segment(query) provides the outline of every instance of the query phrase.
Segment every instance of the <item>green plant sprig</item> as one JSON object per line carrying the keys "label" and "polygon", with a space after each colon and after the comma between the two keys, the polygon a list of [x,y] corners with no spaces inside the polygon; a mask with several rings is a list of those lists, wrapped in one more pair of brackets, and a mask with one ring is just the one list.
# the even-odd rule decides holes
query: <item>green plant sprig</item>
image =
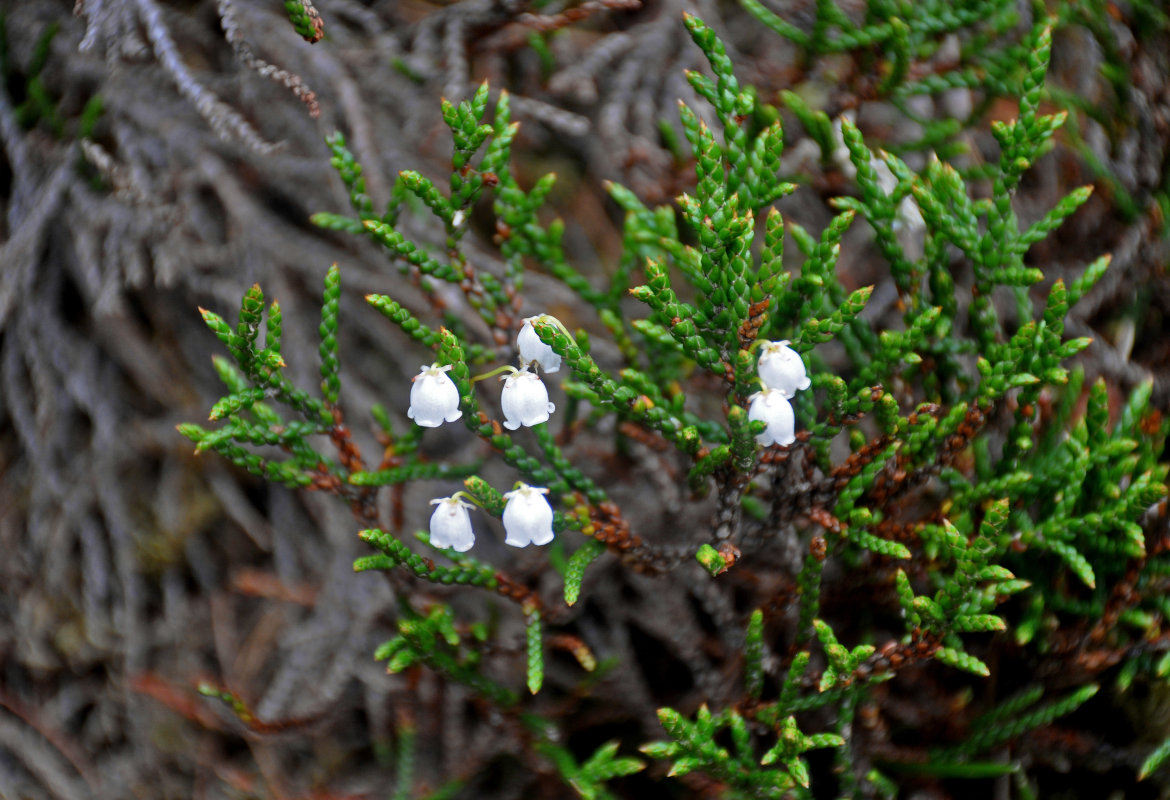
{"label": "green plant sprig", "polygon": [[375,660],[388,662],[387,671],[392,674],[403,671],[418,662],[450,679],[469,687],[498,706],[509,709],[520,701],[517,693],[495,682],[483,675],[479,668],[481,658],[477,650],[463,647],[462,638],[456,629],[448,607],[444,605],[436,605],[425,617],[409,610],[398,622],[399,635],[379,647],[375,652]]}

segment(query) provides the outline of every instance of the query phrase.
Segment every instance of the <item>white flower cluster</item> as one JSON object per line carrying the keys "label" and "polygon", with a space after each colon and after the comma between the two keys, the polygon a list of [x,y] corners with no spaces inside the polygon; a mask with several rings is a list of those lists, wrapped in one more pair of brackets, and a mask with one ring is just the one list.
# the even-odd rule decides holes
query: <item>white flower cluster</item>
{"label": "white flower cluster", "polygon": [[790,347],[788,340],[763,342],[757,367],[757,375],[763,387],[761,391],[752,395],[748,416],[751,421],[765,421],[768,427],[755,438],[763,447],[775,444],[788,445],[795,441],[795,416],[789,400],[797,391],[807,389],[811,383],[800,355]]}
{"label": "white flower cluster", "polygon": [[[501,377],[504,384],[501,396],[501,405],[505,418],[504,427],[513,430],[546,422],[556,408],[538,374],[529,368],[536,363],[543,372],[557,372],[562,359],[537,336],[532,324],[537,317],[526,318],[516,341],[522,366]],[[505,494],[506,503],[502,516],[506,535],[505,544],[524,548],[529,544],[544,545],[553,540],[553,510],[546,497],[549,489],[518,483],[514,490]],[[459,420],[462,416],[458,389],[448,374],[452,365],[421,366],[420,374],[413,379],[407,416],[422,427],[438,427],[444,423]],[[458,492],[452,496],[430,500],[435,507],[430,520],[430,541],[434,546],[464,552],[474,545],[475,537],[469,513],[474,504],[462,499],[467,494]]]}
{"label": "white flower cluster", "polygon": [[[511,368],[511,374],[500,377],[504,384],[501,399],[501,406],[505,417],[504,428],[515,430],[522,426],[531,426],[547,422],[556,405],[549,401],[548,392],[538,374],[529,370],[532,364],[537,364],[544,373],[558,372],[562,359],[536,335],[532,322],[536,317],[526,318],[516,341],[522,366],[519,370]],[[459,420],[462,415],[457,387],[447,374],[452,365],[436,365],[422,366],[419,374],[413,378],[408,416],[422,427],[437,427],[444,423]]]}
{"label": "white flower cluster", "polygon": [[[505,543],[517,547],[525,547],[530,544],[541,545],[548,544],[554,537],[553,524],[554,512],[546,497],[548,489],[519,483],[516,489],[504,494],[506,503],[502,516],[506,536]],[[453,496],[431,500],[431,504],[437,506],[432,514],[429,527],[431,544],[439,548],[449,548],[463,553],[473,546],[475,539],[468,510],[474,505],[460,498],[461,492]]]}

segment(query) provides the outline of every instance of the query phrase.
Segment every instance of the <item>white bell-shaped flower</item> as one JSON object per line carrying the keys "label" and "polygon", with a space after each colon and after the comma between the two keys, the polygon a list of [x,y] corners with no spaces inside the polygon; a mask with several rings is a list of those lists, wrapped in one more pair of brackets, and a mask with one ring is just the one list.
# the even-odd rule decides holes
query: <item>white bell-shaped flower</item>
{"label": "white bell-shaped flower", "polygon": [[752,395],[748,415],[749,420],[766,422],[767,426],[764,432],[756,436],[757,442],[765,447],[775,444],[788,445],[795,441],[795,419],[793,410],[783,389],[769,388]]}
{"label": "white bell-shaped flower", "polygon": [[542,341],[535,332],[532,322],[540,316],[525,318],[517,339],[517,346],[521,363],[526,366],[534,362],[539,364],[542,371],[546,373],[558,372],[561,365],[561,357],[547,344]]}
{"label": "white bell-shaped flower", "polygon": [[793,397],[797,391],[807,389],[811,383],[800,355],[788,345],[788,340],[768,341],[762,345],[758,363],[757,373],[765,389],[772,389],[782,391],[785,397]]}
{"label": "white bell-shaped flower", "polygon": [[447,373],[452,365],[436,365],[422,366],[420,374],[414,377],[410,395],[410,406],[406,415],[417,424],[424,427],[438,427],[444,422],[452,422],[461,418],[462,412],[459,407],[460,400],[457,388]]}
{"label": "white bell-shaped flower", "polygon": [[554,512],[545,496],[550,491],[546,488],[533,487],[522,483],[516,490],[503,494],[507,501],[502,517],[506,533],[505,544],[517,547],[525,547],[529,544],[543,545],[549,543],[554,538],[553,525]]}
{"label": "white bell-shaped flower", "polygon": [[504,427],[510,430],[515,430],[521,426],[533,426],[547,421],[555,408],[554,403],[550,402],[547,390],[540,378],[525,367],[505,377],[501,400],[502,409],[505,416]]}
{"label": "white bell-shaped flower", "polygon": [[473,546],[475,539],[468,511],[473,505],[455,496],[430,500],[431,504],[436,506],[431,518],[429,528],[431,544],[439,548],[451,548],[458,552],[465,552]]}

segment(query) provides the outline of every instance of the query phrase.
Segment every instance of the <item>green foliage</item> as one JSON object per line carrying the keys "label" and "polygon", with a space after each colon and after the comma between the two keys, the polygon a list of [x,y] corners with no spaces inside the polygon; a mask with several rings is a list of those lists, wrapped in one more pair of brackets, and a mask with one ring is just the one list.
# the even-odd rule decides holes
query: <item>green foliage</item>
{"label": "green foliage", "polygon": [[564,598],[566,605],[571,606],[576,603],[580,595],[582,582],[588,565],[606,550],[603,544],[594,539],[588,539],[576,550],[570,558],[565,571]]}
{"label": "green foliage", "polygon": [[1143,780],[1162,767],[1170,756],[1170,738],[1167,738],[1144,760],[1139,770],[1139,778]]}
{"label": "green foliage", "polygon": [[[812,749],[843,746],[844,740],[836,734],[806,735],[799,730],[793,717],[786,717],[777,727],[775,744],[758,759],[752,745],[753,737],[746,720],[733,709],[713,715],[704,704],[692,722],[671,708],[663,708],[658,711],[659,721],[672,740],[646,744],[640,749],[651,757],[671,760],[669,776],[680,776],[700,770],[727,784],[735,797],[755,797],[782,798],[794,791],[802,797],[809,784],[808,764],[799,756]],[[714,738],[724,730],[728,731],[733,746],[731,750],[716,743]]]}
{"label": "green foliage", "polygon": [[527,662],[527,686],[530,692],[534,694],[540,691],[544,678],[544,665],[542,648],[541,619],[539,611],[533,608],[527,611],[526,640]]}
{"label": "green foliage", "polygon": [[284,6],[289,19],[297,33],[308,42],[314,43],[320,40],[324,34],[324,24],[311,0],[285,0]]}
{"label": "green foliage", "polygon": [[398,635],[379,646],[374,653],[375,660],[387,662],[387,673],[399,673],[417,664],[422,664],[452,680],[470,687],[492,702],[506,707],[515,705],[519,700],[516,693],[484,676],[480,670],[482,657],[477,645],[477,637],[468,638],[457,630],[449,608],[445,606],[436,606],[424,615],[408,611],[398,622]]}
{"label": "green foliage", "polygon": [[[812,60],[833,53],[868,52],[876,78],[871,90],[923,126],[921,142],[877,149],[849,117],[834,122],[801,91],[779,96],[828,164],[851,165],[856,177],[819,233],[786,219],[772,204],[798,189],[780,178],[785,133],[779,113],[739,80],[725,46],[704,22],[687,15],[684,25],[710,68],[686,77],[711,114],[680,105],[680,129],[694,167],[693,183],[674,206],[647,207],[631,190],[612,182],[606,190],[623,215],[622,254],[604,276],[578,270],[564,245],[565,223],[543,211],[556,178],[549,173],[523,189],[509,162],[516,129],[504,91],[493,103],[486,83],[468,101],[441,104],[453,146],[450,177],[442,179],[401,171],[384,212],[375,212],[358,165],[338,133],[327,141],[354,215],[316,214],[315,224],[375,240],[396,267],[433,299],[441,283],[458,290],[477,319],[474,326],[437,301],[426,315],[383,293],[365,298],[391,323],[385,334],[446,370],[464,427],[523,482],[546,489],[558,542],[533,561],[562,573],[563,583],[515,577],[506,558],[497,566],[383,524],[376,503],[381,487],[459,478],[479,517],[503,517],[509,500],[472,465],[428,461],[421,452],[422,428],[396,431],[401,414],[371,410],[385,454],[378,467],[367,467],[341,418],[340,271],[327,271],[319,334],[321,400],[285,378],[280,308],[254,287],[245,293],[236,326],[207,310],[204,319],[232,356],[214,363],[229,392],[211,408],[217,429],[179,426],[190,440],[269,480],[338,493],[363,521],[358,535],[378,552],[355,561],[355,571],[386,570],[437,586],[480,587],[512,603],[524,642],[490,643],[425,593],[400,594],[399,634],[376,651],[392,673],[426,667],[509,712],[529,708],[532,745],[583,798],[612,797],[606,782],[645,767],[612,740],[581,761],[550,732],[561,722],[519,691],[585,698],[596,676],[558,674],[545,651],[566,645],[588,673],[594,660],[566,609],[589,595],[586,572],[607,549],[617,556],[596,569],[691,575],[695,596],[727,590],[752,597],[742,639],[743,676],[717,712],[705,705],[658,709],[668,739],[640,747],[673,777],[702,772],[734,797],[812,797],[816,776],[805,753],[830,748],[840,796],[897,795],[897,774],[971,779],[1014,774],[1025,791],[1030,780],[1020,763],[985,760],[1089,702],[1101,685],[1088,674],[1044,706],[1042,685],[1003,700],[987,682],[1001,658],[1039,658],[1106,643],[1127,687],[1138,673],[1165,680],[1170,663],[1149,654],[1169,612],[1166,543],[1150,535],[1149,509],[1166,497],[1165,423],[1153,410],[1150,383],[1137,387],[1117,410],[1102,379],[1086,390],[1084,371],[1070,361],[1090,343],[1066,336],[1065,320],[1109,266],[1103,255],[1072,279],[1048,282],[1032,251],[1089,200],[1091,187],[1073,189],[1028,225],[1017,218],[1015,194],[1068,117],[1045,87],[1053,31],[1074,23],[1071,9],[1021,29],[1014,2],[869,3],[861,24],[830,0],[818,3],[810,29],[781,19],[754,0],[743,0],[748,11]],[[480,382],[509,367],[473,376],[472,369],[501,359],[520,326],[525,270],[536,266],[574,297],[573,331],[547,313],[529,318],[534,334],[563,361],[561,417],[509,434]],[[894,689],[879,686],[913,665],[937,693],[955,685],[976,698],[947,736],[911,744],[918,758],[874,757],[856,731],[859,713],[880,714]],[[645,514],[623,514],[614,478],[594,465],[609,440],[625,468],[634,443],[656,454],[648,461],[714,511],[683,530],[656,528],[652,475],[639,476]],[[998,153],[976,169],[957,157],[956,136],[978,120],[916,120],[907,101],[957,87],[1015,102],[1014,119],[992,124]],[[797,441],[771,445],[754,401],[767,392],[757,354],[763,341],[784,339],[810,374],[811,387],[791,398]],[[862,225],[870,231],[898,300],[879,330],[874,287],[852,285],[839,266],[846,236]],[[467,257],[470,216],[491,207],[502,266],[495,274]],[[518,675],[511,684],[480,669],[498,644]],[[961,48],[952,70],[923,70],[949,38]],[[763,578],[778,552],[796,553],[795,564]],[[441,248],[414,233],[424,224],[441,233]],[[1167,758],[1165,744],[1142,767],[1147,776]],[[338,455],[319,453],[324,438]]]}
{"label": "green foliage", "polygon": [[556,767],[565,781],[585,800],[611,800],[614,796],[604,785],[607,780],[641,771],[646,764],[638,758],[617,756],[620,743],[615,740],[603,744],[584,763],[578,764],[567,749],[548,741],[540,743],[538,748]]}
{"label": "green foliage", "polygon": [[399,726],[397,733],[396,785],[392,800],[407,800],[412,797],[412,790],[415,756],[416,730],[414,724],[409,723]]}
{"label": "green foliage", "polygon": [[1042,692],[1027,690],[1013,698],[1009,698],[996,708],[972,722],[972,735],[960,745],[936,751],[934,761],[946,763],[965,757],[971,757],[1017,737],[1032,729],[1050,724],[1056,719],[1071,713],[1096,694],[1100,688],[1095,684],[1088,684],[1059,700],[1037,708],[1028,708],[1041,697]]}
{"label": "green foliage", "polygon": [[104,106],[100,95],[93,95],[86,102],[72,128],[60,107],[62,99],[54,97],[44,75],[60,26],[57,22],[49,22],[37,37],[27,62],[22,65],[15,63],[12,57],[6,14],[0,11],[0,81],[4,82],[12,107],[10,111],[12,121],[23,128],[29,129],[41,124],[58,138],[65,135],[67,126],[79,138],[91,138]]}
{"label": "green foliage", "polygon": [[[15,106],[12,111],[15,121],[25,128],[31,128],[39,121],[44,121],[57,137],[63,133],[65,123],[46,85],[42,74],[48,60],[53,40],[59,31],[59,26],[56,22],[48,24],[36,41],[31,57],[23,70],[23,97],[16,98]],[[10,59],[6,18],[0,13],[0,75],[8,82],[16,69]]]}
{"label": "green foliage", "polygon": [[748,696],[753,699],[758,699],[762,690],[764,678],[763,659],[765,647],[763,636],[763,614],[758,608],[750,617],[745,638],[745,690]]}

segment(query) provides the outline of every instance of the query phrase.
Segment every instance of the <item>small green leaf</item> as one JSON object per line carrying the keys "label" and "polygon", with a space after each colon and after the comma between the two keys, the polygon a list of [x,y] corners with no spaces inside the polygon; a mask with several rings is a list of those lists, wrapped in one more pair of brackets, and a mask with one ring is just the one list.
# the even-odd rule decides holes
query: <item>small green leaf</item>
{"label": "small green leaf", "polygon": [[605,545],[594,539],[587,539],[569,559],[565,572],[564,595],[566,604],[570,606],[574,605],[579,597],[584,574],[589,564],[605,551]]}
{"label": "small green leaf", "polygon": [[539,611],[534,609],[527,612],[526,640],[527,644],[527,687],[532,694],[538,693],[543,683],[544,671],[541,624],[541,616]]}
{"label": "small green leaf", "polygon": [[1170,738],[1167,738],[1157,747],[1151,753],[1143,762],[1139,769],[1138,780],[1144,780],[1165,764],[1170,757]]}
{"label": "small green leaf", "polygon": [[709,573],[712,577],[716,577],[726,571],[728,567],[726,560],[714,547],[709,544],[702,544],[696,552],[695,557],[699,562]]}
{"label": "small green leaf", "polygon": [[981,677],[990,677],[990,669],[979,659],[965,652],[951,648],[941,648],[934,653],[934,658],[949,666],[966,671]]}

